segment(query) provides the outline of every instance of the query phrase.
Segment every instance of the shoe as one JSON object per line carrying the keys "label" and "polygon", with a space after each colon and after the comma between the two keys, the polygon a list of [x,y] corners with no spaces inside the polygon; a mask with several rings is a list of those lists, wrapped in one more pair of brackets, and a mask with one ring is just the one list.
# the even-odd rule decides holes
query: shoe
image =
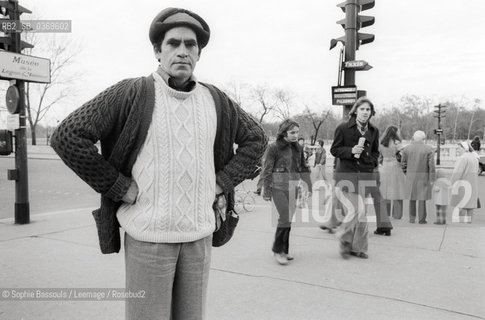
{"label": "shoe", "polygon": [[288,264],[288,261],[286,255],[283,253],[275,253],[274,255],[276,260],[280,265],[284,265]]}
{"label": "shoe", "polygon": [[339,252],[342,258],[345,259],[349,259],[351,252],[350,248],[350,244],[345,242],[340,242],[339,244],[340,250]]}
{"label": "shoe", "polygon": [[294,260],[294,257],[292,255],[288,254],[286,254],[286,258],[289,262],[290,261]]}
{"label": "shoe", "polygon": [[417,223],[422,224],[427,224],[427,221],[420,221]]}
{"label": "shoe", "polygon": [[391,229],[387,228],[377,228],[374,232],[374,234],[379,235],[391,236]]}
{"label": "shoe", "polygon": [[446,223],[439,221],[435,221],[434,224],[437,225],[442,225]]}
{"label": "shoe", "polygon": [[415,220],[409,220],[409,224],[410,223],[414,224],[415,222]]}
{"label": "shoe", "polygon": [[320,226],[320,229],[324,230],[328,230],[329,235],[330,234],[334,234],[335,232],[336,231],[332,228],[331,228],[324,226]]}
{"label": "shoe", "polygon": [[363,259],[368,259],[368,255],[366,253],[362,252],[350,252],[350,255]]}

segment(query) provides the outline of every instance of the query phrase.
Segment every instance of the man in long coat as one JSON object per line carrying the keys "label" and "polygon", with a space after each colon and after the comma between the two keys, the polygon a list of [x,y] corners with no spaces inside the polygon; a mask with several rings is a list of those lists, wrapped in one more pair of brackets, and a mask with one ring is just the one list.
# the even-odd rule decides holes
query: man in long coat
{"label": "man in long coat", "polygon": [[418,201],[418,216],[420,224],[427,224],[426,201],[431,199],[432,189],[432,185],[435,179],[435,165],[434,152],[432,148],[424,143],[425,135],[423,131],[417,130],[413,136],[413,142],[404,148],[402,154],[402,166],[403,170],[406,175],[405,194],[405,198],[410,200],[409,211],[409,219],[410,223],[415,223],[416,217],[416,201]]}

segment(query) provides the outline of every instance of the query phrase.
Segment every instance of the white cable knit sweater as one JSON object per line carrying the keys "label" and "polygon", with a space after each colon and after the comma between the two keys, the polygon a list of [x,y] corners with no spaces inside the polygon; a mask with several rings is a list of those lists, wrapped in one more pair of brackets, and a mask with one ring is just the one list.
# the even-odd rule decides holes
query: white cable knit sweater
{"label": "white cable knit sweater", "polygon": [[146,140],[139,153],[132,170],[132,175],[139,188],[139,193],[134,205],[122,204],[117,213],[117,217],[124,230],[136,240],[161,243],[174,243],[195,241],[210,235],[215,229],[214,213],[212,207],[216,185],[213,149],[217,124],[214,101],[208,89],[198,84],[189,92],[182,92],[171,89],[158,74],[154,72],[155,86],[155,107],[152,120]]}

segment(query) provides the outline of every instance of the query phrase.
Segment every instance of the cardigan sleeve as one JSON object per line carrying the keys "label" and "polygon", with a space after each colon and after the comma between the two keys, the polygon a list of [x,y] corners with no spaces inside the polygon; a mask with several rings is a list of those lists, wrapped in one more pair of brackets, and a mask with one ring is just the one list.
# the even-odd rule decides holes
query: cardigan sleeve
{"label": "cardigan sleeve", "polygon": [[69,115],[56,129],[52,135],[51,146],[67,166],[73,170],[76,174],[97,192],[115,201],[119,201],[126,193],[132,179],[123,175],[104,158],[98,151],[96,144],[99,140],[116,138],[110,136],[124,110],[122,103],[124,97],[129,93],[133,83],[133,79],[124,80],[102,92]]}
{"label": "cardigan sleeve", "polygon": [[234,143],[238,146],[234,155],[216,175],[217,183],[227,192],[232,192],[236,186],[246,179],[251,179],[258,175],[258,167],[261,163],[261,160],[267,145],[267,138],[261,125],[250,115],[235,103],[230,101],[234,105],[235,109],[236,122],[235,127],[237,128]]}

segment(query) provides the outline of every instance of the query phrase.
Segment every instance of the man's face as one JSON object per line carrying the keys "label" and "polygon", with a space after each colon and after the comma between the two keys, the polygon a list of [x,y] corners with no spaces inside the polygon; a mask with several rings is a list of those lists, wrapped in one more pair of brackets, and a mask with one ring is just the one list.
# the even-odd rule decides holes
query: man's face
{"label": "man's face", "polygon": [[161,68],[171,76],[176,81],[182,83],[188,80],[191,76],[199,59],[199,49],[195,32],[191,29],[186,27],[176,27],[167,31],[161,45],[160,52],[155,51],[155,56],[159,59]]}
{"label": "man's face", "polygon": [[371,109],[370,105],[366,102],[362,104],[356,109],[356,117],[359,122],[363,123],[367,122],[370,118],[371,114]]}

